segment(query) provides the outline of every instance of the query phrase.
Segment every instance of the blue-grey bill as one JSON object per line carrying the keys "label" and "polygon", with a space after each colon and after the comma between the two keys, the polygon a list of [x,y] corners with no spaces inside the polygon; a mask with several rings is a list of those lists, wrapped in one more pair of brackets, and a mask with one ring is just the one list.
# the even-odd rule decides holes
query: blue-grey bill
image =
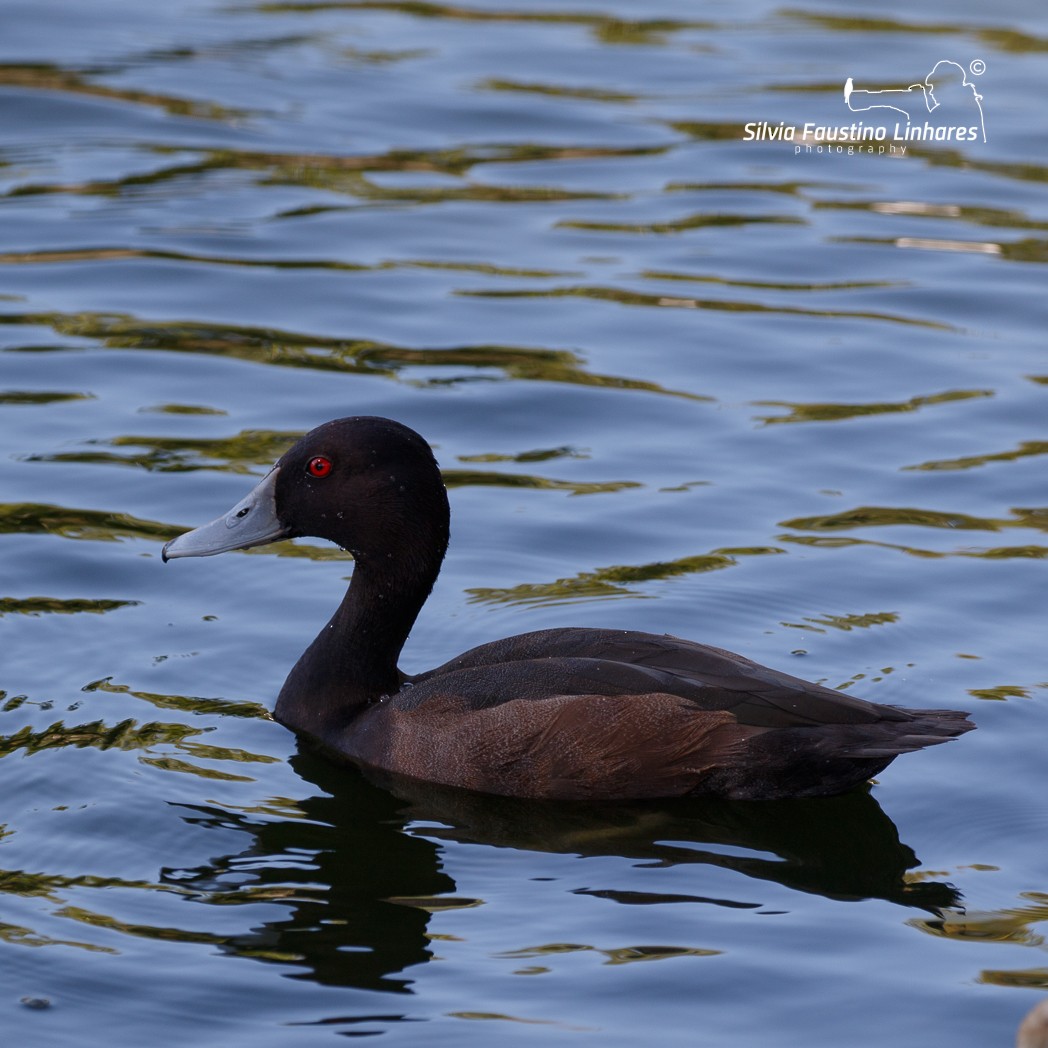
{"label": "blue-grey bill", "polygon": [[278,518],[275,499],[275,488],[279,469],[275,467],[250,493],[226,514],[211,522],[177,537],[163,546],[162,557],[163,561],[183,557],[199,557],[215,555],[223,552],[254,547],[288,537],[288,529]]}

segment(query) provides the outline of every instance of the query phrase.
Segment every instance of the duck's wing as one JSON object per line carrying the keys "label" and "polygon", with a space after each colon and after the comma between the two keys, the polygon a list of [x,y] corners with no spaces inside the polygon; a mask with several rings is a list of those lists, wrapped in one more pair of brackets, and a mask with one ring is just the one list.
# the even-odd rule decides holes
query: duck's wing
{"label": "duck's wing", "polygon": [[634,666],[629,692],[615,691],[622,682],[605,679],[612,664],[595,660],[553,658],[456,670],[382,700],[343,729],[345,735],[333,740],[335,750],[367,764],[399,775],[482,792],[523,797],[598,800],[703,795],[742,799],[818,796],[845,792],[879,773],[897,754],[946,740],[953,733],[938,721],[906,716],[900,720],[807,724],[773,728],[745,723],[734,710],[705,708],[682,694],[636,688],[653,673]]}
{"label": "duck's wing", "polygon": [[347,727],[347,737],[335,747],[367,764],[413,778],[497,794],[598,800],[705,794],[738,799],[817,796],[843,792],[879,773],[898,754],[943,741],[967,729],[963,715],[889,709],[853,699],[815,686],[771,672],[767,681],[742,670],[712,682],[654,667],[599,659],[551,656],[466,666],[427,676],[376,705]]}
{"label": "duck's wing", "polygon": [[[571,628],[537,631],[476,647],[441,667],[420,676],[415,681],[433,683],[452,674],[472,669],[476,688],[484,680],[494,684],[483,688],[485,704],[511,698],[557,694],[560,690],[642,694],[655,691],[682,696],[703,710],[730,712],[740,724],[763,728],[780,728],[838,724],[864,724],[912,720],[912,712],[873,703],[786,674],[724,650],[667,635],[601,629]],[[526,695],[499,687],[499,678],[511,674],[517,687],[526,686]],[[528,662],[528,670],[520,672],[520,663]]]}
{"label": "duck's wing", "polygon": [[[530,798],[590,800],[635,799],[680,796],[690,793],[719,768],[740,763],[748,734],[728,712],[702,710],[678,696],[666,694],[554,694],[539,698],[516,698],[487,705],[477,704],[475,695],[458,695],[445,687],[415,705],[387,700],[355,724],[339,749],[365,764],[411,778],[487,793]],[[471,671],[450,675],[463,683]]]}
{"label": "duck's wing", "polygon": [[476,648],[440,668],[412,679],[399,694],[385,700],[353,729],[357,756],[365,762],[404,775],[487,792],[525,796],[595,799],[638,798],[699,793],[750,799],[815,796],[844,792],[879,773],[896,755],[947,740],[972,728],[963,712],[907,709],[875,704],[769,669],[733,653],[667,636],[605,630],[561,629],[522,635]]}

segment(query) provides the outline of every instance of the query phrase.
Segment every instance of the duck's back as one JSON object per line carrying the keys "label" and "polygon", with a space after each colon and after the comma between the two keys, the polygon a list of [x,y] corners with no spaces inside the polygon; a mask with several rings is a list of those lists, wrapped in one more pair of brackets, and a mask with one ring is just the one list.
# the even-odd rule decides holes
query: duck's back
{"label": "duck's back", "polygon": [[762,666],[730,652],[671,637],[636,632],[581,628],[544,630],[476,647],[439,668],[407,680],[402,691],[378,704],[351,726],[338,749],[392,772],[482,791],[525,796],[599,799],[707,794],[739,798],[795,797],[839,793],[876,775],[898,754],[943,741],[971,728],[964,715],[950,711],[914,711],[867,702]]}
{"label": "duck's back", "polygon": [[533,667],[522,682],[530,693],[476,699],[486,705],[509,698],[540,697],[550,694],[546,687],[570,687],[574,691],[586,683],[605,686],[610,694],[636,694],[652,690],[651,685],[688,699],[702,709],[730,711],[741,724],[765,728],[782,728],[833,723],[858,724],[910,720],[909,712],[861,700],[761,665],[729,651],[667,635],[593,628],[558,628],[518,635],[473,648],[442,666],[413,678],[413,683],[436,682],[447,675],[461,670],[506,667],[522,661],[567,660],[574,664],[568,673],[561,661],[559,674]]}

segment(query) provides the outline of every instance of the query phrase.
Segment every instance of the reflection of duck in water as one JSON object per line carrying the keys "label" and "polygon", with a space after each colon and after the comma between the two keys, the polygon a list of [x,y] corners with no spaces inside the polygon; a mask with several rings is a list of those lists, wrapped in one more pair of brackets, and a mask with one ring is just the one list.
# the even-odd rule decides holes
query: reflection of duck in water
{"label": "reflection of duck in water", "polygon": [[852,112],[864,112],[876,109],[891,110],[916,123],[926,121],[933,116],[935,126],[968,127],[974,121],[982,141],[986,141],[985,128],[980,95],[960,64],[947,60],[940,60],[929,72],[922,83],[916,83],[902,89],[863,90],[855,88],[853,79],[849,76],[844,87],[844,100]]}
{"label": "reflection of duck in water", "polygon": [[[564,855],[565,861],[602,856],[642,861],[647,870],[631,892],[590,880],[584,894],[623,905],[676,904],[758,909],[764,904],[763,882],[838,900],[880,899],[937,914],[958,904],[959,894],[946,883],[914,879],[906,873],[919,862],[868,790],[828,799],[769,802],[729,802],[701,799],[600,804],[528,801],[437,788],[416,782],[384,779],[379,789],[357,774],[302,752],[291,759],[311,796],[285,802],[287,813],[186,805],[184,819],[224,840],[232,830],[244,839],[236,853],[219,855],[196,867],[163,869],[160,879],[197,904],[220,906],[228,916],[238,904],[253,904],[243,930],[228,934],[218,946],[225,954],[285,965],[317,984],[410,993],[406,970],[433,959],[434,948],[428,934],[431,913],[476,905],[476,900],[456,895],[456,884],[447,871],[442,840]],[[705,868],[743,874],[728,899],[721,878],[718,898],[702,892]],[[661,869],[687,865],[691,890],[681,893],[681,878],[661,876]]]}
{"label": "reflection of duck in water", "polygon": [[[405,817],[446,824],[447,830],[427,829],[427,836],[582,856],[613,855],[650,860],[660,865],[705,865],[734,870],[754,879],[778,883],[792,889],[838,899],[879,898],[935,913],[959,904],[959,893],[946,883],[909,879],[905,873],[920,863],[912,850],[900,842],[897,829],[866,788],[833,798],[752,802],[701,798],[609,803],[541,801],[489,796],[365,771],[365,777],[409,802]],[[666,901],[653,894],[637,902]],[[679,901],[709,901],[699,897]]]}
{"label": "reflection of duck in water", "polygon": [[198,866],[162,869],[160,879],[181,893],[192,892],[193,902],[225,907],[250,903],[253,917],[218,945],[223,953],[291,966],[317,984],[408,993],[410,980],[400,974],[434,956],[426,931],[430,913],[420,906],[399,904],[396,899],[451,897],[456,883],[441,869],[438,849],[430,841],[404,832],[403,802],[322,761],[292,757],[296,769],[322,784],[320,795],[271,803],[264,810],[182,805],[187,823],[214,830],[219,840],[238,830],[243,842],[236,853],[219,855]]}
{"label": "reflection of duck in water", "polygon": [[331,755],[417,780],[511,796],[590,800],[701,795],[756,799],[833,795],[859,786],[901,754],[947,740],[973,728],[964,713],[881,706],[766,668],[732,653],[674,637],[603,629],[551,629],[485,644],[430,672],[409,678],[396,667],[402,647],[439,571],[448,542],[450,507],[433,451],[417,433],[386,418],[354,417],[329,422],[303,437],[229,514],[167,543],[164,558],[204,556],[306,534],[326,538],[353,552],[356,563],[349,589],[337,612],[293,668],[278,697],[275,717]]}

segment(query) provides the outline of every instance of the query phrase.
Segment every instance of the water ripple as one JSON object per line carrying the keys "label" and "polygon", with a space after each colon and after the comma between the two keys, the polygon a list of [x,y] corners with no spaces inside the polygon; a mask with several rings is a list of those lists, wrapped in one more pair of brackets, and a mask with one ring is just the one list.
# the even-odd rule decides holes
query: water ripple
{"label": "water ripple", "polygon": [[[89,313],[0,314],[0,325],[44,325],[63,335],[93,338],[109,348],[141,351],[160,350],[219,356],[278,366],[350,373],[374,374],[403,380],[416,385],[445,384],[450,380],[416,379],[410,376],[410,368],[462,368],[468,374],[455,376],[451,381],[462,382],[473,376],[490,382],[493,370],[508,379],[550,382],[604,388],[629,389],[705,402],[711,398],[688,391],[667,388],[655,382],[587,371],[581,356],[573,351],[505,345],[480,345],[430,349],[396,346],[365,339],[342,339],[240,325],[208,324],[189,321],[146,321],[127,315]],[[41,349],[34,345],[24,351]]]}

